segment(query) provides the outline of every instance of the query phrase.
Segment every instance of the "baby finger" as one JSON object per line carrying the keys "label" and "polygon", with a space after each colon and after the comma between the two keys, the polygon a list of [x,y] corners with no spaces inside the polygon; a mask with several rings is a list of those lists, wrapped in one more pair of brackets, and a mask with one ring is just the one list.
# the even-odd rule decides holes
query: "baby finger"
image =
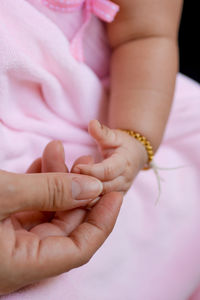
{"label": "baby finger", "polygon": [[126,192],[130,187],[131,183],[126,181],[124,177],[125,176],[119,176],[111,181],[103,182],[103,194],[105,194],[113,191]]}
{"label": "baby finger", "polygon": [[126,167],[126,165],[125,161],[122,157],[122,156],[117,153],[115,153],[108,158],[104,160],[100,163],[98,163],[91,165],[86,165],[80,164],[78,165],[74,168],[75,172],[95,177],[102,181],[107,181],[112,180],[117,177],[121,175],[124,171]]}

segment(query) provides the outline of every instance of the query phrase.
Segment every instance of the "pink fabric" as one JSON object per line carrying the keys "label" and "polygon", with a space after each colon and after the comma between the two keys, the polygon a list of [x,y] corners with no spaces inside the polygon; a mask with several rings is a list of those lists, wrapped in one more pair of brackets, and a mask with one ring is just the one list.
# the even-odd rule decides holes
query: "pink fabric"
{"label": "pink fabric", "polygon": [[87,26],[90,20],[92,13],[101,19],[106,22],[112,22],[116,14],[119,10],[119,6],[115,4],[108,0],[64,0],[66,1],[58,0],[41,0],[44,5],[51,9],[61,12],[72,12],[81,8],[84,4],[85,14],[85,19],[84,23],[78,31],[74,37],[71,43],[71,50],[74,57],[78,60],[82,62],[84,61],[84,56],[82,46],[82,42],[84,33]]}
{"label": "pink fabric", "polygon": [[41,0],[44,5],[45,5],[51,9],[61,12],[70,12],[76,10],[78,7],[78,9],[82,6],[85,1],[86,0],[66,0],[62,1],[56,0]]}
{"label": "pink fabric", "polygon": [[67,0],[63,1],[57,0],[41,0],[43,4],[50,8],[51,9],[61,12],[71,12],[81,8],[85,2],[85,8],[89,11],[97,16],[104,21],[108,22],[112,22],[113,21],[115,16],[119,9],[119,6],[109,0]]}
{"label": "pink fabric", "polygon": [[[53,300],[57,299],[64,300],[103,300],[170,300],[199,300],[200,268],[199,254],[200,250],[200,203],[199,199],[200,157],[199,153],[200,141],[200,85],[182,75],[178,76],[174,102],[162,144],[155,157],[157,164],[164,167],[175,167],[185,164],[185,168],[169,171],[161,171],[163,182],[160,202],[155,207],[155,200],[157,196],[157,184],[152,170],[140,172],[132,187],[126,196],[116,227],[106,242],[87,265],[2,298],[9,300]],[[107,93],[102,83],[108,74],[109,52],[104,37],[104,28],[96,18],[92,17],[85,36],[84,47],[87,64],[76,61],[70,51],[70,40],[83,22],[82,11],[71,13],[65,18],[61,18],[60,14],[45,7],[40,6],[39,2],[32,0],[28,3],[24,0],[0,0],[0,161],[2,169],[19,172],[24,172],[33,159],[39,156],[47,142],[53,139],[61,139],[65,146],[67,164],[71,164],[79,155],[92,154],[98,157],[96,146],[87,132],[87,123],[95,117],[106,123]],[[106,71],[103,72],[102,63]]]}

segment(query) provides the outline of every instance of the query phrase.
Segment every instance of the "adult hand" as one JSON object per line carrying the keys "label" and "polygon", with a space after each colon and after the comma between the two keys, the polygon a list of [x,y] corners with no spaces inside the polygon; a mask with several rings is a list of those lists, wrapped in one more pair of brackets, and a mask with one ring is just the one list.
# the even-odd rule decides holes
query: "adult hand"
{"label": "adult hand", "polygon": [[[61,211],[74,209],[81,206],[85,206],[90,201],[89,199],[97,197],[101,192],[101,186],[98,181],[94,178],[82,175],[54,173],[44,174],[25,174],[21,175],[0,171],[0,262],[1,266],[0,273],[0,295],[8,293],[27,285],[38,281],[42,279],[57,275],[79,266],[87,262],[108,236],[114,225],[121,205],[122,199],[121,195],[117,193],[106,194],[93,209],[88,214],[83,223],[77,226],[77,228],[69,231],[69,218],[58,220],[57,226],[58,231],[54,232],[54,236],[49,236],[47,227],[44,231],[35,229],[43,224],[32,227],[30,231],[26,230],[27,223],[24,218],[25,214],[14,214],[20,211]],[[40,159],[31,166],[34,171],[42,165]],[[53,223],[54,229],[57,224]],[[49,222],[49,227],[53,224]]]}

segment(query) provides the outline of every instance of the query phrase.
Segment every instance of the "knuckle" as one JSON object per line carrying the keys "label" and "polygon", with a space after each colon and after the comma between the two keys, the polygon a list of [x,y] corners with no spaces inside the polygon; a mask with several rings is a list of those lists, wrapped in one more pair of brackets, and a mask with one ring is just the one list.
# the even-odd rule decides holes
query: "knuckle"
{"label": "knuckle", "polygon": [[47,176],[47,190],[48,188],[47,197],[47,207],[54,208],[55,210],[57,209],[64,208],[65,200],[65,185],[63,180],[60,176],[56,175],[57,176]]}
{"label": "knuckle", "polygon": [[108,179],[112,179],[114,177],[115,171],[114,166],[111,164],[109,164],[105,166],[104,171],[104,178]]}
{"label": "knuckle", "polygon": [[109,192],[113,191],[113,185],[111,181],[107,181],[109,182],[103,183],[103,194],[109,193]]}
{"label": "knuckle", "polygon": [[16,199],[20,197],[20,193],[21,193],[20,187],[16,184],[15,179],[15,175],[10,176],[10,174],[6,172],[2,172],[1,176],[0,185],[0,220],[4,219],[6,216],[12,213],[13,213],[14,207],[15,206],[11,206],[10,203],[13,200],[11,199]]}

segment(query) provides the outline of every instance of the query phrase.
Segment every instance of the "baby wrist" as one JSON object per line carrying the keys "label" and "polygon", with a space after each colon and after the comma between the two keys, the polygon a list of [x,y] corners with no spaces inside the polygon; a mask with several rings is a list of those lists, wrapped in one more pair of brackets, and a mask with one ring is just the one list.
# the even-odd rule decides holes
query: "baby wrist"
{"label": "baby wrist", "polygon": [[131,136],[132,137],[139,141],[145,148],[148,156],[148,161],[143,170],[149,170],[147,169],[151,168],[151,162],[152,162],[154,157],[154,153],[153,148],[149,140],[144,136],[139,133],[132,130],[126,129],[118,129],[125,132]]}

